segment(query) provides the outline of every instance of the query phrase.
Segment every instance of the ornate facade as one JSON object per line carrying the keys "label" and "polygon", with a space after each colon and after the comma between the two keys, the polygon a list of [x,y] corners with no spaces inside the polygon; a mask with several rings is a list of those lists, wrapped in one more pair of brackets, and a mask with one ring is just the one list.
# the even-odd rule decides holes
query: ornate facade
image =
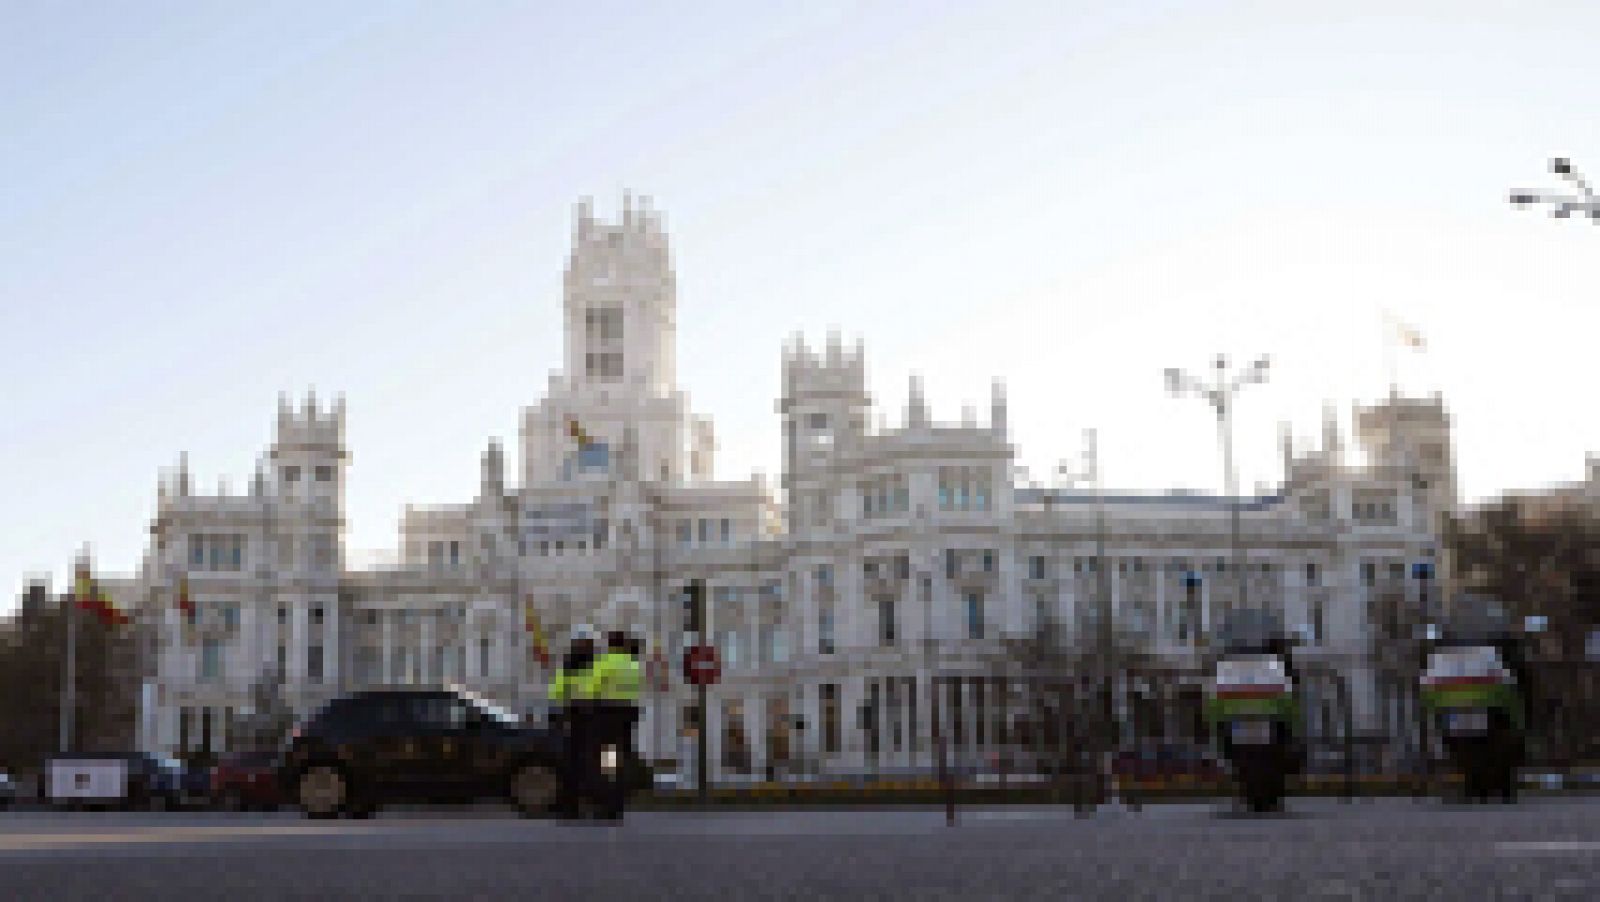
{"label": "ornate facade", "polygon": [[[697,577],[710,585],[707,628],[725,662],[710,708],[711,759],[722,775],[928,767],[934,695],[962,755],[980,754],[1003,727],[996,664],[1045,620],[1066,624],[1068,642],[1088,641],[1081,628],[1105,587],[1121,643],[1138,645],[1143,659],[1191,669],[1213,621],[1235,592],[1228,499],[1188,494],[1141,495],[1053,490],[1016,484],[1004,393],[997,384],[987,422],[935,423],[914,379],[899,428],[872,430],[863,351],[833,338],[816,350],[797,337],[783,350],[780,413],[784,442],[782,483],[713,480],[714,432],[676,385],[676,280],[659,214],[626,200],[619,222],[600,222],[580,203],[564,285],[565,365],[522,419],[518,485],[509,484],[503,447],[487,445],[477,497],[454,506],[406,510],[396,559],[375,567],[348,564],[343,539],[344,405],[280,401],[274,439],[246,494],[198,495],[184,467],[162,480],[151,548],[136,582],[160,637],[140,735],[144,747],[166,753],[231,746],[267,683],[302,715],[330,696],[373,685],[456,682],[538,718],[547,676],[531,654],[526,608],[557,648],[575,623],[633,630],[657,660],[677,661],[686,641],[679,587]],[[1272,496],[1239,500],[1250,597],[1276,606],[1308,636],[1308,652],[1350,676],[1362,722],[1374,722],[1372,601],[1386,586],[1409,598],[1428,591],[1412,567],[1435,554],[1435,511],[1455,501],[1447,416],[1438,400],[1391,399],[1357,412],[1359,438],[1371,460],[1351,464],[1331,423],[1316,450],[1284,444],[1285,482]],[[683,760],[692,694],[675,667],[655,667],[639,739],[650,758]],[[172,601],[182,575],[199,610],[197,626],[186,629]]]}

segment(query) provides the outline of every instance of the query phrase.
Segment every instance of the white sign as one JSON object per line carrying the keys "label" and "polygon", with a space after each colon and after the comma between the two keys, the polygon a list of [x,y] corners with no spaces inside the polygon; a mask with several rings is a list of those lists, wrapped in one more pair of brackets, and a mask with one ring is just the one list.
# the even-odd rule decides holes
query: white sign
{"label": "white sign", "polygon": [[59,760],[51,762],[49,768],[49,796],[51,800],[121,800],[126,793],[127,761],[112,759],[88,760]]}

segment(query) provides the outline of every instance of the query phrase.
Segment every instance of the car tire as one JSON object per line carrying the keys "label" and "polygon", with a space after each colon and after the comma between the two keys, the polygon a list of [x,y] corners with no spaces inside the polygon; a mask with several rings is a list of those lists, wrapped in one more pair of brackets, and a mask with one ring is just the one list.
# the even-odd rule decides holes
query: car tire
{"label": "car tire", "polygon": [[230,812],[239,812],[248,811],[250,807],[237,790],[224,792],[219,801],[219,806],[222,810]]}
{"label": "car tire", "polygon": [[523,817],[535,817],[549,812],[553,807],[559,792],[560,780],[554,768],[536,763],[525,763],[514,770],[508,782],[508,795],[512,804]]}
{"label": "car tire", "polygon": [[315,819],[327,819],[336,817],[350,807],[351,790],[348,778],[343,770],[337,766],[325,764],[314,764],[304,769],[297,777],[295,783],[295,800],[301,810],[307,817]]}

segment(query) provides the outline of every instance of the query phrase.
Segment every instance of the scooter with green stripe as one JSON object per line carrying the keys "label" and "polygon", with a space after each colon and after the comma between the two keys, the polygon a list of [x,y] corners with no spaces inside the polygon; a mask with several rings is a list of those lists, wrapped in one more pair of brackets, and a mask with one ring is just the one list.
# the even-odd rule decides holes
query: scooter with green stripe
{"label": "scooter with green stripe", "polygon": [[1304,770],[1305,746],[1291,641],[1276,615],[1267,610],[1236,610],[1228,613],[1218,634],[1219,652],[1204,708],[1222,759],[1228,762],[1235,783],[1250,811],[1265,812],[1281,809],[1289,776]]}
{"label": "scooter with green stripe", "polygon": [[1509,803],[1516,798],[1518,768],[1523,764],[1527,728],[1523,689],[1526,684],[1524,639],[1508,624],[1499,606],[1469,597],[1458,599],[1455,614],[1442,630],[1433,631],[1426,647],[1427,663],[1421,677],[1422,708],[1452,767],[1460,773],[1468,800],[1487,801],[1492,794]]}

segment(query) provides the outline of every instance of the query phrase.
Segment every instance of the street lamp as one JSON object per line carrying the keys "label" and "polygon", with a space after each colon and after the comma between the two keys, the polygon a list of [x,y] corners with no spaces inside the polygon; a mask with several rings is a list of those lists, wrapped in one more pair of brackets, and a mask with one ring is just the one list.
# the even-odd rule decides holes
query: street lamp
{"label": "street lamp", "polygon": [[1102,707],[1101,716],[1106,726],[1106,742],[1114,744],[1117,721],[1114,715],[1114,704],[1111,683],[1118,671],[1111,658],[1114,650],[1112,615],[1110,608],[1109,574],[1105,562],[1106,540],[1106,523],[1104,499],[1097,449],[1097,431],[1092,428],[1084,430],[1084,465],[1081,471],[1073,471],[1064,463],[1058,464],[1056,474],[1068,482],[1087,481],[1092,484],[1095,497],[1095,561],[1097,621],[1096,642],[1099,653],[1096,657],[1105,679],[1099,681],[1102,688]]}
{"label": "street lamp", "polygon": [[1556,218],[1568,218],[1574,212],[1584,213],[1593,221],[1600,223],[1600,202],[1589,184],[1573,167],[1569,159],[1558,156],[1550,161],[1551,171],[1573,185],[1579,192],[1575,195],[1541,195],[1523,192],[1514,192],[1509,195],[1510,204],[1520,208],[1538,205],[1547,205],[1551,207],[1551,215]]}
{"label": "street lamp", "polygon": [[1229,379],[1227,356],[1218,354],[1213,363],[1214,377],[1210,383],[1202,382],[1175,368],[1165,369],[1165,380],[1168,391],[1175,397],[1190,395],[1201,397],[1210,403],[1217,415],[1228,501],[1230,507],[1234,568],[1238,584],[1239,607],[1247,607],[1247,585],[1240,534],[1240,502],[1238,498],[1237,477],[1232,448],[1232,417],[1233,397],[1244,385],[1266,381],[1270,359],[1264,355],[1240,373]]}

